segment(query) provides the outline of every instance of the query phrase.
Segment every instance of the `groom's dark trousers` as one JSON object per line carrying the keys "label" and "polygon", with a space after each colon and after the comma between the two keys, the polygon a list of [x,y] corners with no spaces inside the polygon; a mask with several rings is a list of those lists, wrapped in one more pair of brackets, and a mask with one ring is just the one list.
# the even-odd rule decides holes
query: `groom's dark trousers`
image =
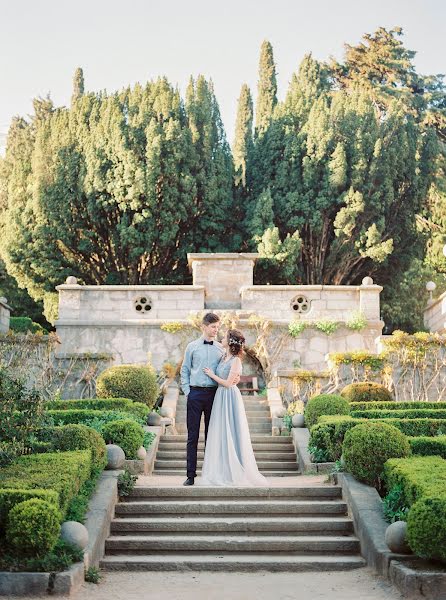
{"label": "groom's dark trousers", "polygon": [[204,413],[205,427],[205,443],[206,441],[213,402],[217,387],[202,388],[191,386],[187,401],[187,428],[188,432],[187,449],[187,478],[196,478],[197,456],[197,450],[200,428],[201,419],[202,413]]}

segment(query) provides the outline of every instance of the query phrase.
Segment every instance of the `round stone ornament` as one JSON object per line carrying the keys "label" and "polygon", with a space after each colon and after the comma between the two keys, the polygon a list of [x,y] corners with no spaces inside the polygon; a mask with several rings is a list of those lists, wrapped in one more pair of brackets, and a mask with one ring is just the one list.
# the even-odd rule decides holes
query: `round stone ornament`
{"label": "round stone ornament", "polygon": [[407,523],[404,521],[397,521],[389,525],[385,533],[385,541],[390,550],[393,552],[401,554],[410,554],[411,550],[408,544],[406,534],[407,536]]}
{"label": "round stone ornament", "polygon": [[107,452],[107,464],[106,469],[112,470],[119,469],[123,466],[125,459],[125,454],[123,450],[120,446],[113,444],[109,444],[106,446]]}
{"label": "round stone ornament", "polygon": [[145,447],[143,446],[141,446],[137,451],[137,457],[138,459],[143,460],[145,459],[147,455],[147,451]]}
{"label": "round stone ornament", "polygon": [[63,523],[62,522],[60,535],[63,540],[73,545],[82,550],[85,549],[88,543],[88,531],[84,525],[78,522],[74,521],[67,521]]}

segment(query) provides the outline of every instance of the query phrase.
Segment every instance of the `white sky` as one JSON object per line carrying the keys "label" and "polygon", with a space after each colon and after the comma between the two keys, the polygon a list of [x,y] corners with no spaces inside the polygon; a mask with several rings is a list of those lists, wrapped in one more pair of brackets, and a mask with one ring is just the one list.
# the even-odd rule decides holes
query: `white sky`
{"label": "white sky", "polygon": [[405,32],[404,41],[406,47],[417,51],[416,66],[420,73],[446,73],[446,3],[439,0],[374,0],[315,0],[308,2],[297,0],[157,0],[71,0],[0,0],[0,148],[12,117],[17,114],[25,116],[32,111],[32,98],[49,92],[56,105],[66,105],[70,101],[73,74],[76,67],[83,66],[87,90],[113,91],[138,81],[143,82],[163,74],[183,92],[190,75],[202,74],[213,79],[228,139],[232,144],[237,100],[242,83],[247,82],[255,96],[259,50],[262,40],[267,38],[273,45],[278,74],[279,96],[283,97],[289,80],[305,53],[310,52],[318,59],[342,56],[344,42],[356,44],[364,32],[372,32],[380,26],[402,26]]}

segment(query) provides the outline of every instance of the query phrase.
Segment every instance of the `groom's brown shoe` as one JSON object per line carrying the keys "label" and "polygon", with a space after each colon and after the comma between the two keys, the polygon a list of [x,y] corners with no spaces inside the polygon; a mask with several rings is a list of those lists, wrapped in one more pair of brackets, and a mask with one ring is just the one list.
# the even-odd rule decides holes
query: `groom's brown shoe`
{"label": "groom's brown shoe", "polygon": [[183,486],[193,486],[194,484],[194,478],[192,477],[188,477],[184,483],[183,482]]}

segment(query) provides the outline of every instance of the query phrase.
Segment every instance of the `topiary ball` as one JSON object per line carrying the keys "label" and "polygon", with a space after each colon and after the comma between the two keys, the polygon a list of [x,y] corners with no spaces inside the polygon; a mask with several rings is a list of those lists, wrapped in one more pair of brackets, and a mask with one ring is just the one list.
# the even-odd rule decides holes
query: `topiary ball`
{"label": "topiary ball", "polygon": [[71,424],[60,427],[54,427],[52,431],[53,448],[57,450],[64,451],[87,449],[91,449],[93,466],[102,469],[105,467],[107,461],[106,454],[106,446],[103,438],[98,432],[87,426],[80,424]]}
{"label": "topiary ball", "polygon": [[10,510],[7,518],[6,531],[6,540],[18,555],[27,556],[43,556],[54,548],[59,536],[61,516],[57,507],[50,503],[40,499],[35,498],[18,503]]}
{"label": "topiary ball", "polygon": [[334,394],[321,394],[310,399],[307,403],[305,410],[305,423],[309,429],[316,424],[319,417],[323,415],[348,415],[350,411],[349,403],[341,396]]}
{"label": "topiary ball", "polygon": [[438,560],[446,564],[446,497],[424,497],[414,503],[409,510],[407,521],[407,538],[410,546],[414,553],[418,556],[432,560]]}
{"label": "topiary ball", "polygon": [[406,457],[410,455],[410,445],[405,435],[394,426],[384,423],[361,423],[346,432],[342,446],[342,452],[347,470],[358,480],[380,489],[384,465],[388,459]]}
{"label": "topiary ball", "polygon": [[359,382],[350,384],[344,387],[340,393],[347,401],[352,402],[390,401],[394,401],[392,395],[388,389],[381,384],[373,382]]}
{"label": "topiary ball", "polygon": [[107,444],[115,444],[121,447],[124,452],[127,459],[136,459],[138,449],[143,445],[144,437],[144,431],[141,425],[130,419],[123,419],[110,422],[105,425],[102,430],[102,436]]}
{"label": "topiary ball", "polygon": [[126,365],[118,365],[105,370],[98,376],[96,391],[98,397],[107,398],[126,398],[145,403],[150,408],[152,408],[160,393],[155,370],[150,366]]}

